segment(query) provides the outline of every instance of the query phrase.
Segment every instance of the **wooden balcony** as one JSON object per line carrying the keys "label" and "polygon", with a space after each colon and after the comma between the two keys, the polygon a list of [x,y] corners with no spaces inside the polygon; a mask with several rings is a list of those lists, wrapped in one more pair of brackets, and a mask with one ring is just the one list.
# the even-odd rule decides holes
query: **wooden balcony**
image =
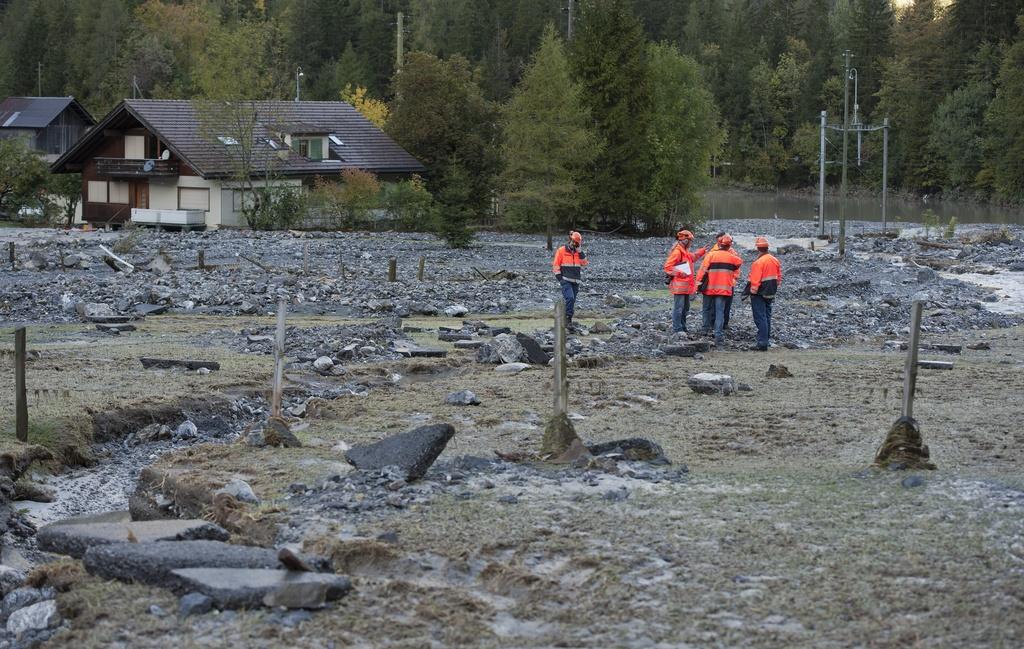
{"label": "wooden balcony", "polygon": [[148,159],[96,158],[97,175],[111,177],[137,177],[141,178],[164,177],[175,177],[179,175],[179,168],[178,161],[174,160]]}

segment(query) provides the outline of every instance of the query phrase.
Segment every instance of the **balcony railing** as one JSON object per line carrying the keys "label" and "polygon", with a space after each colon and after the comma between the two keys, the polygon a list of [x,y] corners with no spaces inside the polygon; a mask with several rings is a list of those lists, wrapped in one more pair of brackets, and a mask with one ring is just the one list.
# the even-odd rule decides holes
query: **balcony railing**
{"label": "balcony railing", "polygon": [[147,159],[96,158],[97,173],[102,176],[121,177],[174,177],[179,175],[178,160]]}

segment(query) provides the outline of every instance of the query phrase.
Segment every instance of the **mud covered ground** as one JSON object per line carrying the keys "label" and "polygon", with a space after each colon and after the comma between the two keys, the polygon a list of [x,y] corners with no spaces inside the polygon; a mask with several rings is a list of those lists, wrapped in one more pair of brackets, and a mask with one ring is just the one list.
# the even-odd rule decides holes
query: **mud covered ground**
{"label": "mud covered ground", "polygon": [[[30,325],[29,385],[33,440],[57,448],[97,438],[91,467],[33,469],[39,479],[60,490],[57,503],[29,511],[37,522],[122,506],[142,467],[180,471],[214,484],[237,476],[250,484],[262,502],[245,513],[279,544],[299,544],[326,557],[355,581],[354,593],[324,611],[229,611],[178,619],[176,598],[166,591],[79,575],[63,584],[57,602],[68,625],[47,643],[54,647],[556,647],[1009,647],[1024,644],[1024,437],[1017,400],[1024,391],[1024,328],[933,328],[924,342],[989,345],[954,355],[923,351],[922,357],[955,361],[953,371],[921,371],[915,410],[938,471],[909,473],[869,470],[875,450],[899,412],[903,354],[881,350],[891,331],[867,327],[846,339],[827,331],[828,348],[712,351],[701,358],[649,357],[633,346],[594,345],[639,321],[641,334],[652,337],[668,305],[662,289],[637,284],[632,291],[644,301],[582,311],[582,325],[609,322],[614,332],[578,337],[582,348],[603,347],[598,366],[570,369],[571,417],[588,443],[642,435],[661,444],[673,465],[620,464],[614,471],[495,462],[495,453],[536,451],[551,407],[550,370],[540,366],[509,376],[436,339],[437,326],[459,326],[462,318],[410,314],[403,322],[415,341],[449,349],[445,359],[397,359],[381,350],[342,362],[344,372],[324,377],[302,362],[289,368],[286,406],[306,405],[303,417],[290,417],[302,449],[253,448],[240,441],[249,427],[266,416],[266,391],[273,360],[246,336],[271,326],[267,316],[176,312],[138,322],[138,330],[115,338],[82,323]],[[451,422],[458,432],[425,479],[392,490],[358,475],[343,460],[344,449],[431,422]],[[340,327],[377,327],[389,314],[295,314],[289,320],[295,340]],[[470,311],[468,318],[529,333],[550,325],[537,295],[536,307]],[[696,395],[685,380],[700,371],[728,373],[753,389],[726,397]],[[222,369],[211,373],[140,369],[139,355],[217,359]],[[197,424],[197,436],[149,443],[132,436],[159,414],[172,429],[187,418]],[[445,406],[445,395],[464,388],[476,392],[480,406]],[[10,436],[13,394],[0,389],[0,428]],[[840,312],[857,307],[857,295],[822,299]],[[750,333],[746,306],[737,306],[737,337]],[[788,366],[793,378],[766,378],[772,363]],[[29,542],[16,541],[31,561],[46,561]],[[0,385],[12,384],[10,365],[0,363]]]}

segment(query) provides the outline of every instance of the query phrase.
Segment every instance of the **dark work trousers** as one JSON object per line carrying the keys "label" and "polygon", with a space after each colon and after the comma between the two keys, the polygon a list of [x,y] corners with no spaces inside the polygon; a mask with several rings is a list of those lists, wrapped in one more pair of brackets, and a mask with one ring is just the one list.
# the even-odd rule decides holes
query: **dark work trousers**
{"label": "dark work trousers", "polygon": [[726,306],[730,296],[713,296],[713,302],[715,315],[714,324],[714,339],[716,344],[721,344],[724,340],[723,332],[724,320],[726,312]]}
{"label": "dark work trousers", "polygon": [[750,298],[753,319],[757,329],[757,336],[756,343],[758,347],[764,349],[768,348],[771,331],[772,305],[773,300],[764,298],[753,293]]}
{"label": "dark work trousers", "polygon": [[714,296],[702,295],[702,306],[701,310],[702,314],[702,329],[705,334],[711,332],[714,324]]}
{"label": "dark work trousers", "polygon": [[561,288],[566,306],[566,313],[567,323],[572,323],[579,286],[578,284],[561,279]]}
{"label": "dark work trousers", "polygon": [[731,311],[733,300],[733,296],[729,295],[727,298],[725,303],[725,307],[723,328],[728,330],[730,319]]}

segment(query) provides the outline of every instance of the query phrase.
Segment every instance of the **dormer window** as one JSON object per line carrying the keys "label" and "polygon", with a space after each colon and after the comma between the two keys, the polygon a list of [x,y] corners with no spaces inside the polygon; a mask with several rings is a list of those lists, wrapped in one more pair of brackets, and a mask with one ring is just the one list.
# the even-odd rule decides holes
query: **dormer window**
{"label": "dormer window", "polygon": [[297,138],[293,137],[293,148],[302,156],[310,160],[323,160],[323,142],[321,138],[305,138],[307,137]]}
{"label": "dormer window", "polygon": [[232,137],[228,136],[217,136],[217,139],[223,144],[227,146],[236,146],[239,144],[238,140]]}

